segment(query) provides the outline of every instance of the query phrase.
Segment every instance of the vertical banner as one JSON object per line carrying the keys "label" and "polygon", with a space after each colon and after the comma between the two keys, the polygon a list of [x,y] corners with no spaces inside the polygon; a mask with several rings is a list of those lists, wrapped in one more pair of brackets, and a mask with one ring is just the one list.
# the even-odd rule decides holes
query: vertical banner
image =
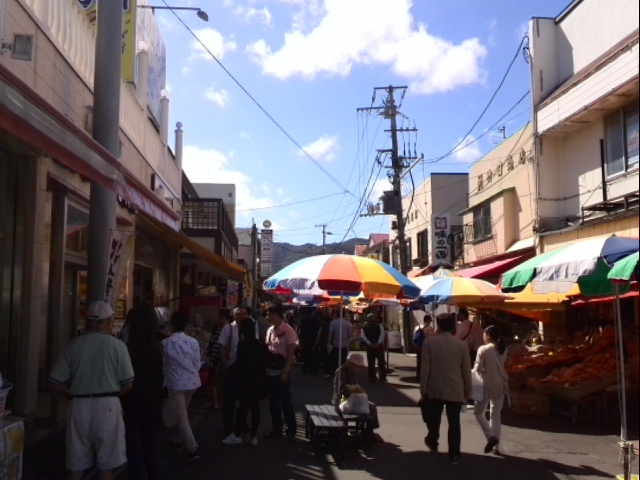
{"label": "vertical banner", "polygon": [[262,276],[270,276],[272,270],[273,250],[272,252],[273,244],[273,230],[269,229],[261,229],[261,237],[260,272]]}
{"label": "vertical banner", "polygon": [[134,246],[135,235],[131,232],[116,231],[112,234],[107,267],[107,275],[104,300],[111,305],[113,310],[116,311],[116,304],[119,298],[122,282],[125,276],[129,257],[130,257]]}
{"label": "vertical banner", "polygon": [[434,217],[433,223],[433,242],[434,260],[432,263],[436,265],[444,263],[451,263],[451,247],[449,244],[448,240],[450,233],[450,226],[448,213]]}
{"label": "vertical banner", "polygon": [[[136,46],[136,22],[137,0],[122,0],[123,4],[123,21],[122,44],[122,61],[121,66],[123,79],[129,82],[133,82],[134,78]],[[89,20],[95,27],[97,23],[97,0],[77,0],[78,4],[82,7]]]}

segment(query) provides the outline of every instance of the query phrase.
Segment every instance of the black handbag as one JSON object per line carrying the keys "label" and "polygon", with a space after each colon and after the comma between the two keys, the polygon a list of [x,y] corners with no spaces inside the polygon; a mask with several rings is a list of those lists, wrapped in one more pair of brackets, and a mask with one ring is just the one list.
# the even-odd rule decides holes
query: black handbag
{"label": "black handbag", "polygon": [[284,356],[268,351],[266,361],[267,368],[271,370],[280,370],[284,368],[286,362],[286,358]]}

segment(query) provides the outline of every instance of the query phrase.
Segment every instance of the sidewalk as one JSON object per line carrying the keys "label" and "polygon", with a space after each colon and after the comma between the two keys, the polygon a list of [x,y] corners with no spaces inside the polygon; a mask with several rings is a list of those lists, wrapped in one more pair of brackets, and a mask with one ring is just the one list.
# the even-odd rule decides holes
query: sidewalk
{"label": "sidewalk", "polygon": [[[293,377],[292,392],[298,419],[298,441],[292,445],[279,440],[265,440],[260,435],[271,428],[267,402],[263,400],[259,444],[256,448],[243,445],[222,445],[221,413],[205,410],[209,400],[206,392],[199,392],[194,398],[191,409],[195,435],[202,453],[201,460],[188,464],[184,464],[184,452],[175,452],[166,447],[167,431],[161,435],[160,460],[166,480],[178,479],[241,478],[267,480],[295,479],[308,480],[323,479],[356,480],[366,476],[382,479],[414,478],[428,472],[429,478],[448,479],[472,478],[479,480],[501,478],[516,478],[523,480],[581,479],[586,480],[613,478],[623,470],[619,462],[619,424],[612,420],[598,427],[585,422],[574,424],[566,417],[555,415],[545,417],[516,415],[508,410],[503,411],[503,432],[500,446],[505,456],[485,455],[482,450],[486,442],[471,411],[462,415],[462,459],[459,468],[448,465],[446,450],[446,419],[442,419],[441,454],[427,454],[423,441],[427,431],[416,405],[420,392],[415,381],[415,356],[391,353],[390,366],[394,371],[387,384],[363,384],[370,398],[378,407],[381,426],[379,432],[385,443],[375,444],[368,456],[354,448],[348,450],[345,460],[337,464],[329,454],[322,460],[315,459],[304,434],[304,403],[328,403],[331,396],[331,378],[302,375],[298,366]],[[64,466],[64,443],[62,434],[58,432],[57,437],[27,448],[25,455],[25,480],[45,480],[63,478]],[[635,414],[635,427],[629,429],[633,440],[638,439],[637,418]],[[638,462],[634,461],[633,473],[638,473]],[[128,477],[123,471],[118,478],[123,480]]]}

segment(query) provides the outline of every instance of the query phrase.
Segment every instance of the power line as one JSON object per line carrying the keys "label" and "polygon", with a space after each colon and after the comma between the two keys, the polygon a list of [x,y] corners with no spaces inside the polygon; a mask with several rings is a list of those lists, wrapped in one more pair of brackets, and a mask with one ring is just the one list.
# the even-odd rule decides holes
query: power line
{"label": "power line", "polygon": [[299,144],[293,137],[261,104],[220,61],[191,29],[180,17],[176,12],[171,9],[165,0],[162,0],[176,18],[195,39],[201,46],[232,80],[247,96],[258,108],[276,127],[283,134],[310,160],[330,179],[346,194],[356,196],[344,186]]}

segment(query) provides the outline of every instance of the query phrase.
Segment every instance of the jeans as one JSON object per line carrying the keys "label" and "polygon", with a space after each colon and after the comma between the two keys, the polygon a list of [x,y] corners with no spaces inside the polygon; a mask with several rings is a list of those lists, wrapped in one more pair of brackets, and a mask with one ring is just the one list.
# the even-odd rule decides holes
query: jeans
{"label": "jeans", "polygon": [[145,471],[147,480],[161,480],[161,476],[157,453],[157,436],[160,426],[159,419],[154,416],[154,418],[147,418],[151,416],[142,414],[140,418],[125,421],[127,454],[128,464],[127,469],[129,478],[135,479],[140,478],[145,478]]}
{"label": "jeans", "polygon": [[[196,390],[173,390],[169,389],[169,398],[172,405],[175,410],[178,417],[178,425],[175,427],[183,446],[187,449],[188,452],[193,452],[198,446],[195,440],[188,417],[188,408],[193,395]],[[176,436],[174,431],[174,437]]]}
{"label": "jeans", "polygon": [[375,365],[377,360],[379,372],[379,376],[381,380],[385,380],[387,376],[385,357],[385,352],[383,347],[376,348],[372,348],[368,347],[366,351],[367,360],[368,364],[368,376],[370,381],[373,382],[376,380],[376,376]]}
{"label": "jeans", "polygon": [[437,447],[440,435],[440,428],[443,409],[446,408],[446,412],[448,423],[448,436],[449,458],[459,458],[461,453],[461,437],[460,416],[462,403],[457,402],[453,402],[431,399],[426,399],[424,407],[428,432],[426,439],[427,443],[432,446]]}
{"label": "jeans", "polygon": [[[474,410],[474,414],[486,438],[495,437],[500,440],[501,432],[501,411],[503,407],[504,399],[504,394],[498,398],[494,399],[490,399],[485,397],[483,401],[475,403]],[[488,422],[485,415],[486,409],[490,403],[490,415]]]}
{"label": "jeans", "polygon": [[268,376],[267,381],[269,405],[273,431],[278,432],[282,432],[283,424],[283,417],[288,429],[287,434],[290,436],[295,436],[297,429],[296,420],[290,390],[290,381],[283,383],[279,376]]}

